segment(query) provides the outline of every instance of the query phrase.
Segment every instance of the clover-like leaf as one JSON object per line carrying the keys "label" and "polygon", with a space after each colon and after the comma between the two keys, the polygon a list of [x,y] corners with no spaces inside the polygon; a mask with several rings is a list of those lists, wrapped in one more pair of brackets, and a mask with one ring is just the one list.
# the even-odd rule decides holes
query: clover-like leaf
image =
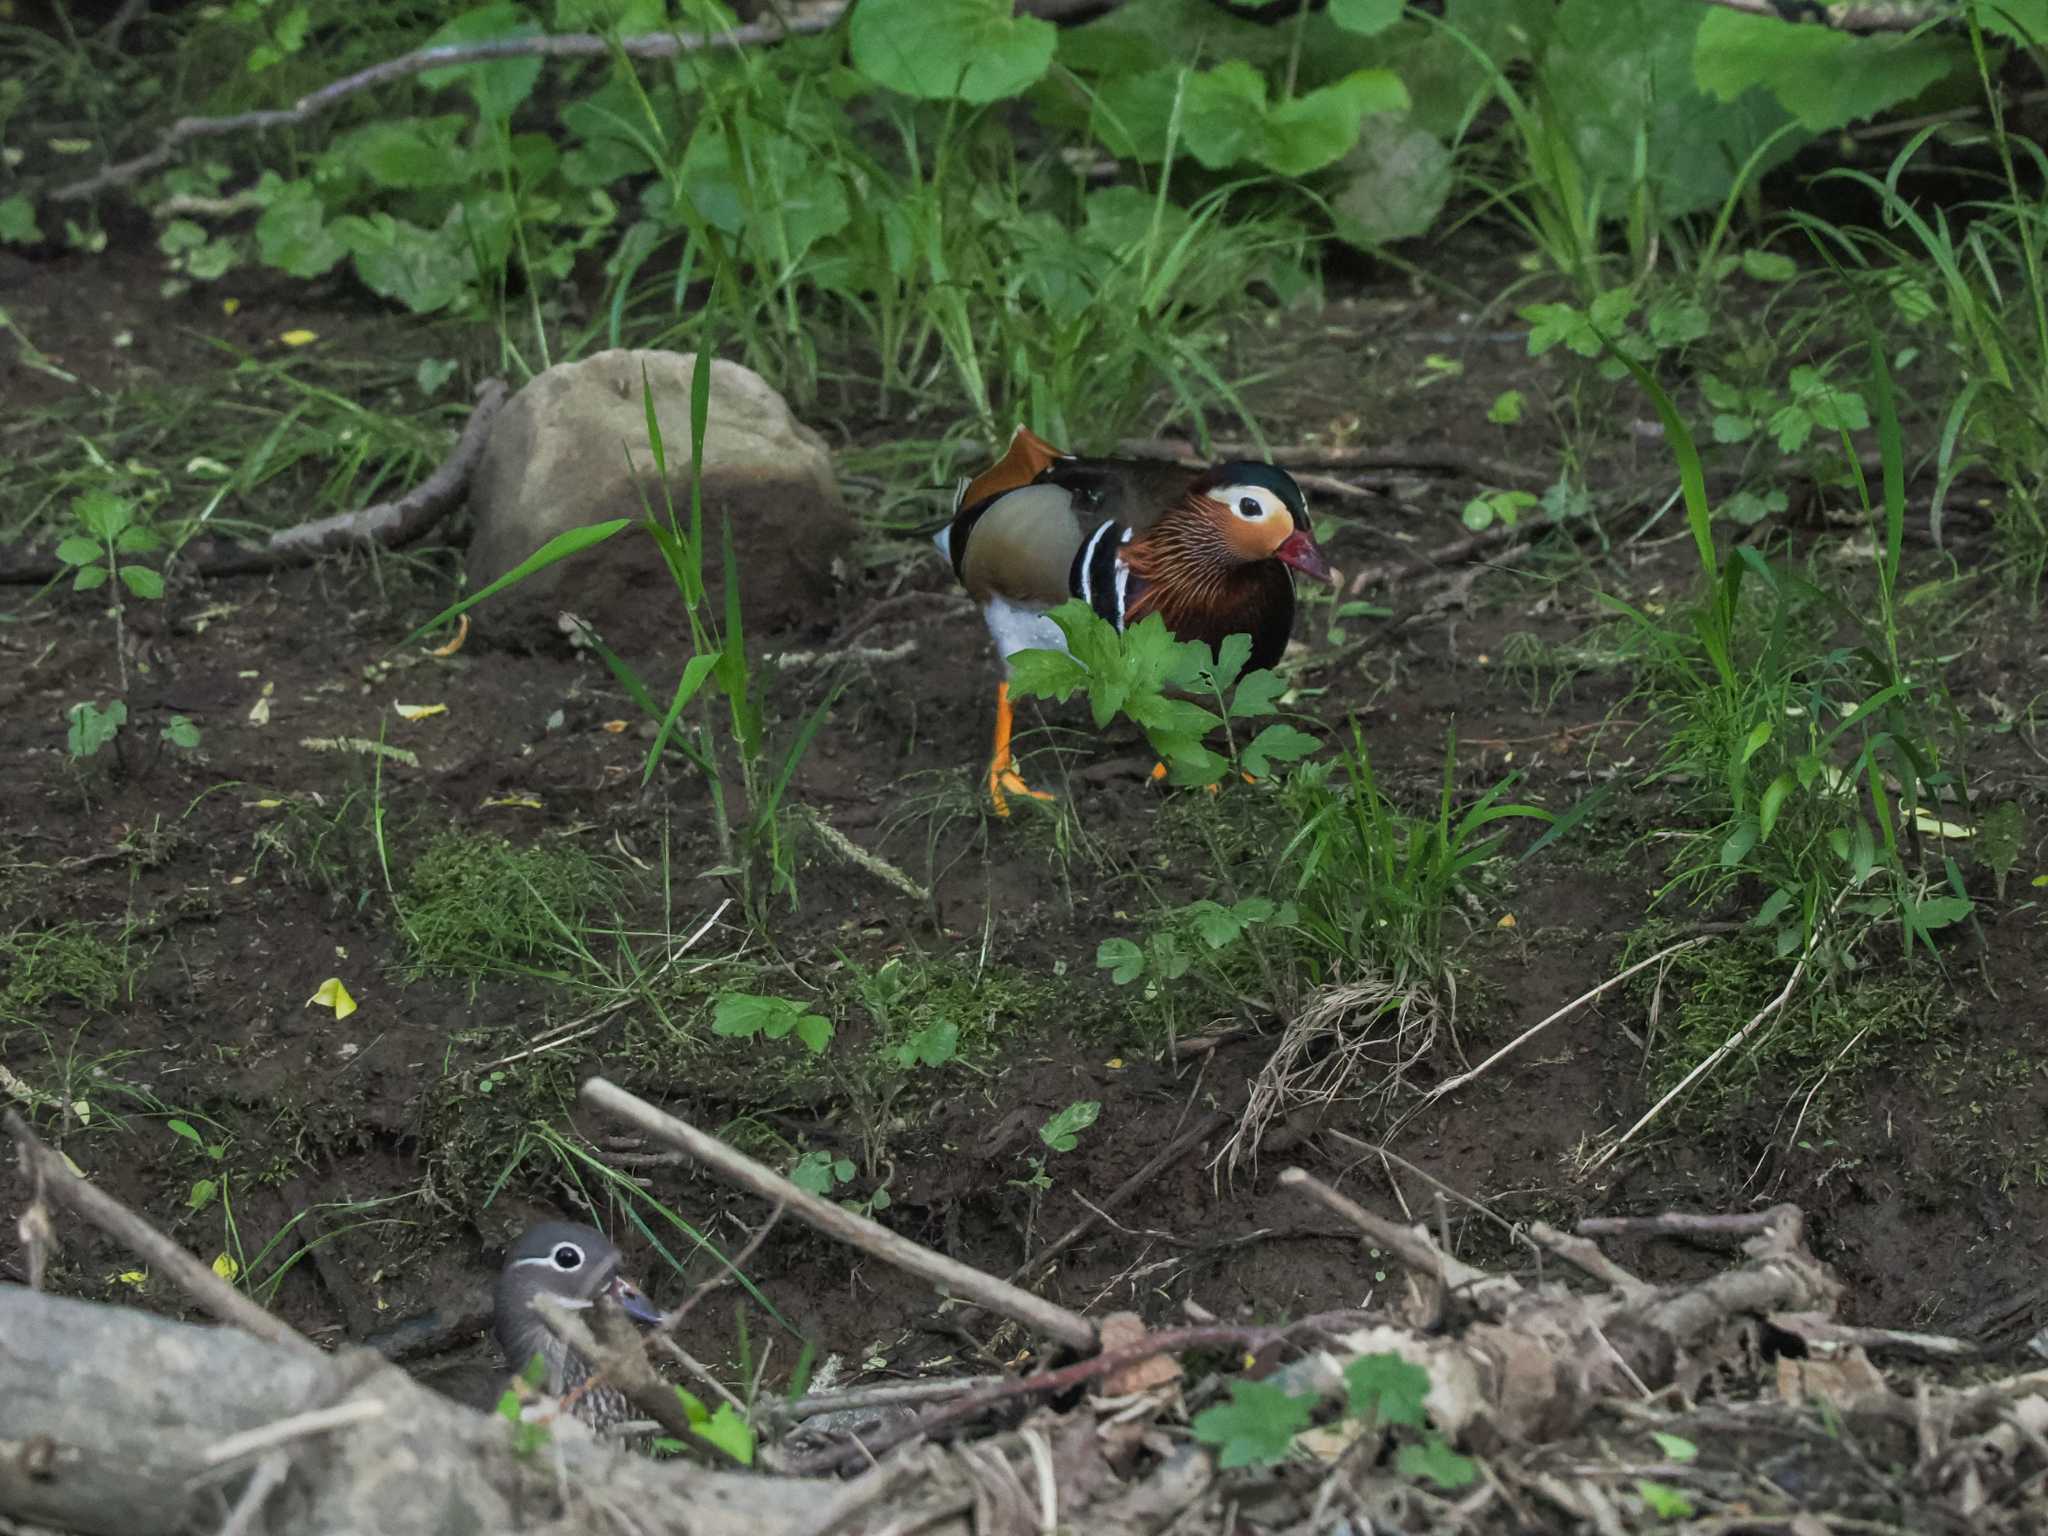
{"label": "clover-like leaf", "polygon": [[1297,1434],[1311,1422],[1315,1400],[1310,1396],[1296,1396],[1269,1382],[1239,1380],[1232,1382],[1230,1401],[1210,1407],[1194,1417],[1191,1427],[1197,1440],[1219,1448],[1218,1464],[1222,1469],[1273,1464],[1285,1459]]}

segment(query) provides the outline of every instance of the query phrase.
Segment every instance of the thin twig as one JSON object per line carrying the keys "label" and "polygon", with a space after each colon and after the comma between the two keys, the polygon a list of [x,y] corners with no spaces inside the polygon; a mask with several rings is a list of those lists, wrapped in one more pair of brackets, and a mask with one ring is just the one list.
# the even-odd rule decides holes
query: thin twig
{"label": "thin twig", "polygon": [[1684,950],[1706,942],[1716,935],[1708,934],[1687,939],[1666,947],[1568,1002],[1492,1054],[1476,1067],[1429,1090],[1402,1119],[1402,1124],[1437,1100],[1470,1084],[1543,1031],[1640,972]]}
{"label": "thin twig", "polygon": [[1130,1198],[1194,1147],[1231,1122],[1234,1117],[1229,1111],[1218,1110],[1213,1112],[1176,1138],[1108,1195],[1098,1206],[1090,1207],[1090,1213],[1011,1273],[1008,1279],[1012,1284],[1022,1280],[1026,1274],[1040,1269],[1086,1235],[1113,1210]]}
{"label": "thin twig", "polygon": [[718,47],[735,48],[778,41],[789,35],[822,32],[834,25],[848,6],[836,2],[789,20],[748,23],[719,33],[657,33],[614,39],[594,34],[568,34],[505,39],[424,48],[368,67],[303,96],[289,108],[257,111],[219,117],[178,119],[153,150],[54,191],[53,202],[77,201],[131,181],[169,162],[178,149],[190,141],[303,124],[359,93],[433,70],[465,64],[517,58],[582,58],[624,56],[655,61]]}
{"label": "thin twig", "polygon": [[1410,1268],[1441,1282],[1444,1286],[1476,1297],[1483,1292],[1516,1292],[1521,1288],[1511,1277],[1496,1275],[1467,1264],[1442,1250],[1423,1230],[1404,1226],[1379,1217],[1300,1168],[1286,1168],[1277,1178],[1282,1187],[1298,1190],[1357,1228],[1373,1243],[1388,1250]]}
{"label": "thin twig", "polygon": [[282,1450],[270,1452],[259,1464],[250,1477],[227,1520],[221,1526],[217,1536],[242,1536],[252,1530],[270,1496],[288,1477],[291,1467],[291,1460]]}
{"label": "thin twig", "polygon": [[[1927,24],[1950,19],[1949,13],[1933,9],[1914,11],[1893,3],[1864,4],[1848,3],[1825,3],[1821,0],[1703,0],[1707,4],[1795,24],[1811,24],[1840,32],[1863,33],[1915,30]],[[1797,18],[1787,14],[1797,9]]]}
{"label": "thin twig", "polygon": [[1584,1171],[1589,1175],[1607,1164],[1640,1132],[1660,1116],[1663,1111],[1782,1010],[1796,990],[1834,914],[1851,888],[1847,886],[1817,923],[1781,991],[1754,1014],[1752,1018],[1719,1045],[1618,1138],[1608,1144],[1587,1163]]}
{"label": "thin twig", "polygon": [[18,1113],[10,1109],[0,1115],[0,1125],[14,1139],[24,1176],[40,1183],[55,1201],[116,1240],[154,1268],[166,1274],[198,1305],[217,1319],[239,1327],[261,1339],[298,1352],[319,1353],[317,1346],[290,1326],[255,1303],[125,1205],[71,1171],[64,1157],[41,1144]]}
{"label": "thin twig", "polygon": [[730,1259],[722,1259],[722,1267],[701,1284],[678,1306],[664,1315],[659,1325],[661,1334],[672,1336],[680,1322],[707,1296],[743,1273],[745,1267],[783,1215],[784,1205],[778,1202],[765,1220],[751,1235],[740,1251]]}
{"label": "thin twig", "polygon": [[822,842],[835,853],[853,865],[923,905],[929,905],[932,899],[930,891],[897,866],[855,843],[814,808],[804,804],[799,809],[803,818]]}
{"label": "thin twig", "polygon": [[280,1447],[288,1442],[311,1435],[366,1422],[382,1417],[386,1411],[385,1402],[374,1398],[353,1398],[331,1406],[312,1410],[229,1436],[207,1449],[202,1458],[208,1466],[219,1466]]}
{"label": "thin twig", "polygon": [[598,1076],[584,1081],[579,1095],[586,1104],[626,1121],[653,1138],[678,1147],[719,1177],[783,1206],[818,1230],[961,1298],[1022,1323],[1040,1333],[1078,1350],[1095,1346],[1095,1326],[1082,1316],[902,1237],[875,1222],[802,1189],[778,1173]]}

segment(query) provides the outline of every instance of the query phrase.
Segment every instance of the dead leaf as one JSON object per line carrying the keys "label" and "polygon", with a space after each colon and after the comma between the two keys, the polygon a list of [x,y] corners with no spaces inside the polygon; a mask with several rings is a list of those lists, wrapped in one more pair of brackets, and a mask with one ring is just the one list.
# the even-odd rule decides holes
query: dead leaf
{"label": "dead leaf", "polygon": [[313,996],[307,1000],[306,1007],[331,1007],[337,1021],[347,1018],[356,1011],[358,1006],[343,982],[338,978],[331,977],[322,983]]}
{"label": "dead leaf", "polygon": [[[1162,1386],[1182,1377],[1182,1367],[1170,1356],[1162,1354],[1137,1361],[1110,1373],[1104,1380],[1103,1391],[1106,1396],[1117,1397]],[[1148,1331],[1142,1319],[1135,1313],[1115,1313],[1104,1317],[1098,1328],[1098,1341],[1104,1353],[1126,1349],[1142,1343]]]}

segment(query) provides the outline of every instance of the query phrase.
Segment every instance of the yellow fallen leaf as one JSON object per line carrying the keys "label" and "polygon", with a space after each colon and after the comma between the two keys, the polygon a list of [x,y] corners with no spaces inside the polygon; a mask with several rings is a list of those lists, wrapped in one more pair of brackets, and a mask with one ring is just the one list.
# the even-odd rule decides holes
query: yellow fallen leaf
{"label": "yellow fallen leaf", "polygon": [[1914,815],[1915,826],[1919,831],[1946,839],[1967,839],[1974,836],[1974,829],[1942,820],[1925,811],[1916,811]]}
{"label": "yellow fallen leaf", "polygon": [[222,1279],[231,1283],[238,1277],[240,1270],[239,1265],[231,1255],[223,1252],[216,1257],[211,1266],[215,1274]]}
{"label": "yellow fallen leaf", "polygon": [[275,682],[266,682],[248,713],[247,722],[254,726],[264,726],[269,723],[271,714],[271,704],[275,689]]}
{"label": "yellow fallen leaf", "polygon": [[419,705],[412,705],[394,701],[393,708],[403,720],[412,721],[428,718],[446,713],[448,707],[442,703]]}
{"label": "yellow fallen leaf", "polygon": [[337,1020],[345,1019],[356,1011],[358,1006],[343,983],[339,978],[329,978],[321,984],[317,991],[306,1003],[307,1007],[331,1007]]}
{"label": "yellow fallen leaf", "polygon": [[1518,926],[1516,917],[1511,913],[1506,913],[1497,922],[1497,928],[1505,930],[1512,930]]}
{"label": "yellow fallen leaf", "polygon": [[244,807],[269,810],[278,808],[285,803],[282,799],[272,798],[244,802]]}
{"label": "yellow fallen leaf", "polygon": [[481,802],[481,808],[493,808],[506,807],[539,810],[543,809],[543,803],[537,798],[519,795],[509,795],[487,798]]}
{"label": "yellow fallen leaf", "polygon": [[458,627],[456,635],[446,643],[431,650],[430,655],[443,658],[452,656],[460,650],[469,632],[470,622],[467,613],[458,615]]}
{"label": "yellow fallen leaf", "polygon": [[133,1289],[141,1290],[146,1283],[147,1277],[146,1272],[135,1270],[120,1273],[116,1278],[117,1282],[128,1286]]}
{"label": "yellow fallen leaf", "polygon": [[1124,1060],[1120,1057],[1113,1057],[1104,1063],[1105,1067],[1110,1070],[1121,1070],[1124,1066]]}
{"label": "yellow fallen leaf", "polygon": [[223,315],[232,316],[240,309],[240,299],[233,297],[227,297],[222,302]]}
{"label": "yellow fallen leaf", "polygon": [[309,329],[300,328],[285,332],[278,339],[285,345],[291,347],[303,347],[317,340],[317,333]]}
{"label": "yellow fallen leaf", "polygon": [[602,728],[605,732],[616,735],[625,732],[629,727],[629,722],[623,719],[617,719],[604,722]]}

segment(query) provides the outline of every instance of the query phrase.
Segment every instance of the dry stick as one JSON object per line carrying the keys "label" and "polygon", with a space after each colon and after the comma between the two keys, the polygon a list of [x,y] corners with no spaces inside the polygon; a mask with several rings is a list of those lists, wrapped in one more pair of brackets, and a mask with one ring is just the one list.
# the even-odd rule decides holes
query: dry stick
{"label": "dry stick", "polygon": [[913,1405],[953,1399],[971,1392],[985,1391],[1006,1383],[1009,1378],[997,1376],[972,1377],[878,1383],[861,1387],[812,1394],[792,1400],[764,1399],[756,1404],[756,1417],[793,1423],[819,1414],[875,1407]]}
{"label": "dry stick", "polygon": [[1760,1211],[1720,1214],[1701,1214],[1669,1212],[1647,1217],[1606,1217],[1586,1218],[1577,1223],[1577,1231],[1583,1236],[1750,1236],[1773,1229],[1785,1218],[1786,1207],[1780,1205]]}
{"label": "dry stick", "polygon": [[[588,1365],[589,1373],[581,1386],[564,1395],[565,1405],[601,1379],[619,1390],[637,1410],[660,1425],[667,1435],[699,1454],[707,1454],[710,1448],[693,1431],[679,1396],[657,1376],[636,1333],[637,1325],[626,1319],[615,1303],[601,1299],[596,1317],[606,1333],[603,1342],[582,1316],[559,1298],[541,1292],[531,1303],[534,1312],[547,1331]],[[612,1325],[635,1335],[629,1339],[611,1331]]]}
{"label": "dry stick", "polygon": [[1570,1001],[1499,1049],[1476,1067],[1431,1089],[1402,1118],[1395,1129],[1439,1099],[1468,1085],[1543,1031],[1638,973],[1685,949],[1704,943],[1716,935],[1709,934],[1692,938],[1670,945]]}
{"label": "dry stick", "polygon": [[763,1165],[600,1077],[585,1080],[579,1094],[583,1102],[629,1123],[651,1137],[680,1148],[721,1178],[785,1207],[818,1230],[950,1293],[1017,1321],[1074,1349],[1089,1349],[1096,1344],[1095,1326],[1082,1316],[899,1236],[877,1223],[804,1190]]}
{"label": "dry stick", "polygon": [[1155,1331],[1129,1347],[1109,1351],[1067,1367],[1009,1380],[967,1398],[958,1399],[920,1422],[881,1432],[870,1443],[846,1448],[806,1472],[849,1469],[904,1442],[969,1420],[1007,1400],[1047,1393],[1060,1393],[1160,1355],[1231,1346],[1255,1353],[1296,1335],[1357,1326],[1366,1315],[1354,1310],[1313,1315],[1283,1326],[1199,1326]]}
{"label": "dry stick", "polygon": [[719,47],[733,48],[778,41],[789,35],[827,31],[848,7],[836,3],[788,22],[753,22],[718,33],[657,33],[614,39],[592,34],[563,34],[424,48],[358,71],[302,97],[289,108],[255,111],[230,116],[178,119],[155,149],[53,192],[53,202],[78,201],[111,186],[123,185],[168,162],[180,146],[192,140],[298,125],[324,113],[355,94],[429,71],[461,64],[529,57],[572,58],[611,57],[617,52],[638,59],[662,59]]}
{"label": "dry stick", "polygon": [[24,1177],[37,1181],[60,1204],[116,1240],[157,1269],[169,1275],[191,1300],[221,1321],[237,1326],[265,1341],[295,1350],[320,1354],[316,1345],[233,1287],[133,1211],[71,1171],[63,1156],[42,1145],[19,1114],[10,1109],[0,1115],[0,1124],[15,1141]]}
{"label": "dry stick", "polygon": [[1441,1281],[1448,1288],[1475,1293],[1481,1290],[1519,1290],[1519,1284],[1509,1277],[1493,1275],[1444,1253],[1427,1235],[1375,1215],[1300,1168],[1290,1167],[1279,1173],[1278,1182],[1283,1188],[1295,1188],[1359,1229],[1369,1240],[1393,1253],[1409,1267]]}
{"label": "dry stick", "polygon": [[745,1266],[759,1249],[784,1212],[784,1204],[778,1201],[766,1220],[754,1231],[738,1253],[727,1261],[721,1254],[722,1267],[701,1284],[677,1307],[664,1315],[659,1325],[660,1334],[672,1336],[680,1322],[710,1294],[744,1271]]}
{"label": "dry stick", "polygon": [[1138,1192],[1188,1151],[1234,1119],[1231,1113],[1219,1110],[1213,1112],[1170,1143],[1079,1221],[1033,1257],[1017,1267],[1007,1279],[1012,1283],[1018,1282],[1027,1274],[1042,1267],[1089,1233],[1111,1211]]}

